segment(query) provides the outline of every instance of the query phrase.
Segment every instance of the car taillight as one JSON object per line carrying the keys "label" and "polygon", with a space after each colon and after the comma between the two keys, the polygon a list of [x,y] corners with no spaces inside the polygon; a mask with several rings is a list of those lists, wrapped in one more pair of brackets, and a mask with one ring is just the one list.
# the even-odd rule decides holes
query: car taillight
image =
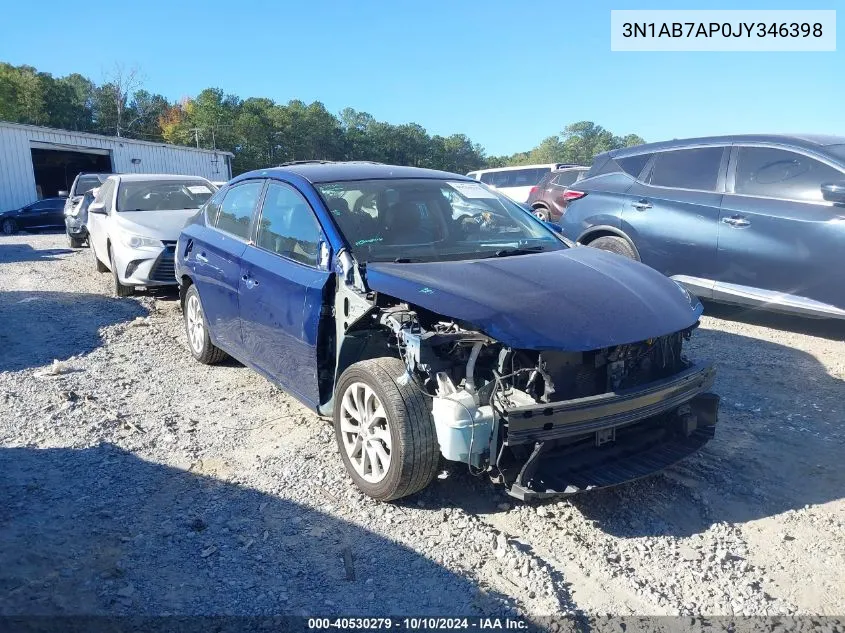
{"label": "car taillight", "polygon": [[537,186],[532,186],[529,192],[529,196],[532,195],[533,195],[538,191],[539,187]]}
{"label": "car taillight", "polygon": [[588,194],[585,192],[571,189],[567,189],[563,194],[563,201],[567,203],[581,198]]}

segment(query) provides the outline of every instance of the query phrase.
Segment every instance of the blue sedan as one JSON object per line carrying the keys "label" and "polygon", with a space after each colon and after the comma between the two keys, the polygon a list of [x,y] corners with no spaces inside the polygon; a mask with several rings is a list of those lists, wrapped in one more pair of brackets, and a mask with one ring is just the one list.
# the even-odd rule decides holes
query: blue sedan
{"label": "blue sedan", "polygon": [[711,393],[714,367],[688,360],[682,349],[698,324],[702,305],[678,284],[642,264],[597,249],[573,248],[551,227],[505,197],[469,178],[445,172],[367,163],[312,162],[244,173],[217,192],[183,230],[177,245],[175,266],[189,347],[196,360],[210,365],[230,355],[268,378],[321,415],[332,418],[339,451],[350,477],[365,494],[384,501],[412,494],[429,485],[444,459],[465,464],[474,473],[486,472],[519,499],[572,494],[654,473],[695,451],[714,436],[719,398]]}

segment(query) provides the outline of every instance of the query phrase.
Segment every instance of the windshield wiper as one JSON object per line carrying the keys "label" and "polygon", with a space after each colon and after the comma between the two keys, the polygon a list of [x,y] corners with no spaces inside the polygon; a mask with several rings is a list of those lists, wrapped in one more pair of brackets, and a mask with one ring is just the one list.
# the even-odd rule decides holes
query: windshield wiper
{"label": "windshield wiper", "polygon": [[536,253],[542,252],[546,249],[542,246],[532,246],[528,247],[506,248],[495,251],[494,255],[497,257],[503,257]]}

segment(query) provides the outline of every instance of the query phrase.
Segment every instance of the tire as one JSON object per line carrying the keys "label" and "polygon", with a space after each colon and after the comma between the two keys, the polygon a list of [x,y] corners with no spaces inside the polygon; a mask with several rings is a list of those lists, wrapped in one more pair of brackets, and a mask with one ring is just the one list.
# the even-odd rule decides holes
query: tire
{"label": "tire", "polygon": [[620,255],[635,261],[639,261],[638,254],[628,241],[623,238],[615,236],[602,236],[588,243],[588,246]]}
{"label": "tire", "polygon": [[537,207],[532,210],[533,215],[542,221],[548,222],[550,218],[550,214],[548,210],[544,207]]}
{"label": "tire", "polygon": [[11,235],[15,233],[17,229],[17,224],[13,221],[15,220],[7,219],[2,223],[2,232],[6,235]]}
{"label": "tire", "polygon": [[96,272],[100,273],[104,273],[108,271],[108,267],[101,262],[98,257],[92,243],[91,244],[89,238],[90,249],[93,260],[95,267]]}
{"label": "tire", "polygon": [[113,278],[114,292],[117,297],[128,297],[133,295],[135,291],[133,286],[124,284],[120,282],[112,250],[110,246],[109,251],[109,260]]}
{"label": "tire", "polygon": [[225,352],[217,347],[211,342],[205,317],[198,291],[192,284],[187,290],[184,301],[183,319],[189,348],[194,358],[204,364],[210,365],[219,363],[228,356]]}
{"label": "tire", "polygon": [[67,235],[67,241],[70,248],[83,248],[84,240],[78,237],[69,234],[65,234]]}
{"label": "tire", "polygon": [[[334,402],[334,425],[336,441],[345,467],[356,486],[365,494],[380,501],[388,501],[411,495],[425,488],[437,474],[440,456],[434,425],[426,397],[413,381],[401,385],[400,377],[405,374],[405,365],[398,358],[382,357],[356,363],[344,370],[336,387]],[[369,427],[361,445],[361,434],[354,430],[362,426],[362,416]],[[374,416],[379,410],[383,408],[383,415]],[[371,459],[374,453],[379,459]]]}

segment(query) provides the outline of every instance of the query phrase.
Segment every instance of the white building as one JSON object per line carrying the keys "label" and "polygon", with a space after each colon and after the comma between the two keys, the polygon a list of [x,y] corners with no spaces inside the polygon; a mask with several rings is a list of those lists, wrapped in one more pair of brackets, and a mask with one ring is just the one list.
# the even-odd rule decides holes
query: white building
{"label": "white building", "polygon": [[163,173],[201,176],[213,181],[228,181],[231,177],[231,153],[114,137],[4,122],[0,121],[0,211],[18,208],[41,198],[55,196],[62,190],[68,190],[78,172],[141,173]]}

